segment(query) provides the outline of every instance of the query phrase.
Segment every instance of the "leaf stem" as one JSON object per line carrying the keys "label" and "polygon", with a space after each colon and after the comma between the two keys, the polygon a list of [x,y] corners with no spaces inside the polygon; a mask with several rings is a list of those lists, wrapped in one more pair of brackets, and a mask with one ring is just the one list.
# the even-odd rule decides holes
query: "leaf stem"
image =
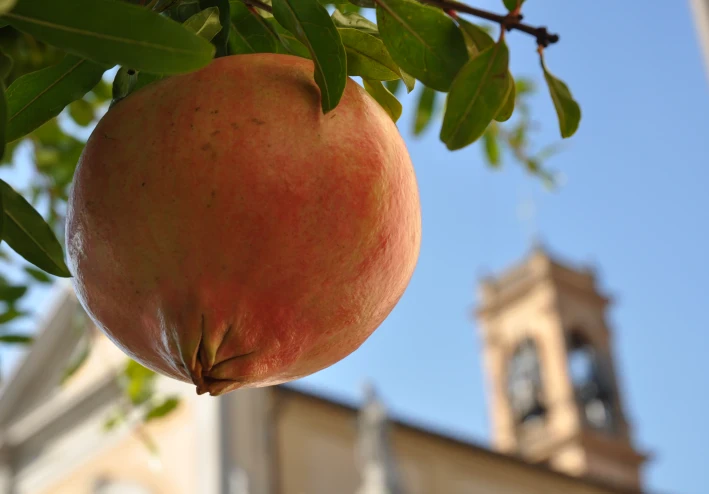
{"label": "leaf stem", "polygon": [[[521,14],[513,12],[507,15],[501,15],[481,9],[473,7],[455,0],[417,0],[422,3],[434,6],[442,9],[446,12],[455,11],[471,15],[500,24],[506,30],[517,30],[535,37],[539,46],[545,47],[550,45],[559,41],[559,36],[556,34],[549,33],[546,27],[536,27],[525,24],[521,22],[523,18]],[[245,0],[249,2],[256,0]]]}
{"label": "leaf stem", "polygon": [[270,13],[273,11],[271,6],[259,0],[243,0],[244,3],[248,6],[255,7]]}

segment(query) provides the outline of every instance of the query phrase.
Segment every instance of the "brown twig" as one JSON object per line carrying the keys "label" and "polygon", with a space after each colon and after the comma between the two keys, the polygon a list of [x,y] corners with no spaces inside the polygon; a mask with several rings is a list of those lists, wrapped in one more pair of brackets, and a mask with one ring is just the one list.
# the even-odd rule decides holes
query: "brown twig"
{"label": "brown twig", "polygon": [[[517,30],[529,34],[535,37],[539,46],[545,47],[551,44],[558,42],[560,36],[548,32],[546,27],[536,27],[521,23],[523,17],[516,11],[507,15],[500,15],[464,4],[454,0],[418,0],[422,3],[434,6],[440,8],[450,14],[457,12],[468,14],[500,24],[506,31]],[[243,0],[244,4],[272,13],[272,7],[260,0]]]}
{"label": "brown twig", "polygon": [[454,0],[419,0],[420,2],[440,8],[446,12],[455,11],[471,15],[500,24],[506,30],[517,30],[531,35],[535,37],[538,45],[545,47],[551,44],[558,42],[560,36],[548,32],[546,27],[536,27],[521,23],[523,17],[518,14],[512,13],[508,15],[502,15],[476,8]]}

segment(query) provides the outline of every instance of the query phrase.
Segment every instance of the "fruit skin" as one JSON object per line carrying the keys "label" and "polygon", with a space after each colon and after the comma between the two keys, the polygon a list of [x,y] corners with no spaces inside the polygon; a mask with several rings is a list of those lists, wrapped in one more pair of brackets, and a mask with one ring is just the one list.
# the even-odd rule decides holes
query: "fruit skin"
{"label": "fruit skin", "polygon": [[68,206],[66,235],[69,263],[80,302],[97,325],[127,354],[150,369],[197,386],[197,392],[217,395],[239,388],[273,385],[304,377],[335,363],[357,349],[385,319],[402,295],[415,269],[422,235],[419,198],[414,171],[403,140],[386,112],[350,79],[338,108],[323,115],[311,61],[287,55],[253,54],[218,58],[204,69],[152,83],[115,105],[96,126],[79,161]]}

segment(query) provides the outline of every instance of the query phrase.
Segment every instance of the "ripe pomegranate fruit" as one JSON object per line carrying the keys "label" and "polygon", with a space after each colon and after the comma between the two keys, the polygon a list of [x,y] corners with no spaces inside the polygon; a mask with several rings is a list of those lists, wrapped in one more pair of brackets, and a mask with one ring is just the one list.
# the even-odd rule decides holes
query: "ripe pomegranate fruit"
{"label": "ripe pomegranate fruit", "polygon": [[419,251],[421,231],[420,204],[414,171],[403,141],[387,113],[359,86],[350,79],[338,108],[323,115],[311,61],[286,55],[254,54],[219,58],[202,70],[165,79],[142,88],[113,107],[95,128],[79,161],[69,203],[66,232],[69,262],[79,300],[97,325],[128,355],[155,371],[196,385],[198,393],[221,394],[238,388],[273,385],[306,376],[333,364],[357,349],[383,321],[401,297],[413,273]]}

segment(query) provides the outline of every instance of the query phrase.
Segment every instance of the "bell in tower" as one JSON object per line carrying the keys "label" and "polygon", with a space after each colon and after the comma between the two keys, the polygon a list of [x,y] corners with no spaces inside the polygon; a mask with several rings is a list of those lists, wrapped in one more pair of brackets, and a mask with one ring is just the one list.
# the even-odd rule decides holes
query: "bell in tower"
{"label": "bell in tower", "polygon": [[647,457],[633,446],[630,427],[626,417],[612,357],[611,331],[607,324],[605,312],[610,300],[599,292],[594,273],[588,269],[577,269],[558,262],[540,248],[536,248],[521,264],[481,283],[478,315],[483,342],[485,363],[489,385],[494,447],[502,452],[520,456],[533,463],[543,464],[567,474],[592,478],[622,487],[639,490],[641,486],[641,468]]}

